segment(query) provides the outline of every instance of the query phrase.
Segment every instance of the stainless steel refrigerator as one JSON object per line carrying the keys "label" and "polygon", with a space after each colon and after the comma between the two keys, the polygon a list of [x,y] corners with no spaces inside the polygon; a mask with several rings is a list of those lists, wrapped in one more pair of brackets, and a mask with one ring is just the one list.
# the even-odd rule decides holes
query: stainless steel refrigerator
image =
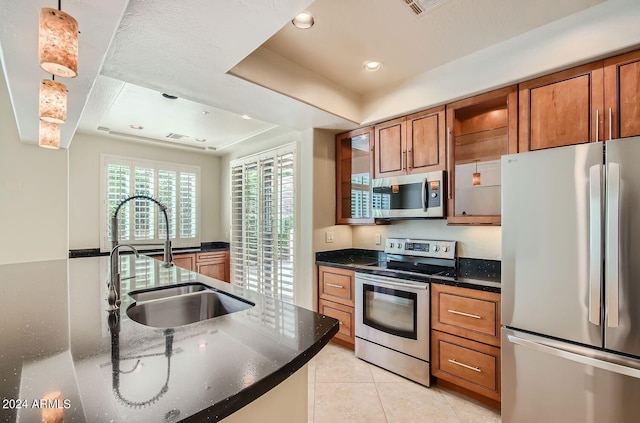
{"label": "stainless steel refrigerator", "polygon": [[640,137],[631,138],[503,156],[501,165],[502,183],[502,422],[623,423],[640,421]]}

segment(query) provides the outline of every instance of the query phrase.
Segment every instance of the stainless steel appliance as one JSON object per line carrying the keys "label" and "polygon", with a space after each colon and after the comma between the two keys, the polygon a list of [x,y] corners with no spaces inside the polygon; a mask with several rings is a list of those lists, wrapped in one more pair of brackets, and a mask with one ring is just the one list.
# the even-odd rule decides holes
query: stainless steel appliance
{"label": "stainless steel appliance", "polygon": [[452,272],[455,267],[455,241],[438,241],[389,238],[386,242],[387,269],[409,271],[405,273],[397,272],[394,277],[365,273],[356,273],[356,305],[355,352],[356,356],[426,386],[430,385],[430,370],[429,366],[430,348],[430,306],[429,281],[423,275]]}
{"label": "stainless steel appliance", "polygon": [[590,422],[625,423],[639,420],[640,412],[640,269],[640,137],[636,137],[506,156],[502,158],[502,381],[502,418],[504,422]]}
{"label": "stainless steel appliance", "polygon": [[444,171],[437,171],[428,173],[373,179],[372,183],[373,189],[373,218],[384,219],[434,218],[443,218],[446,214],[446,195],[445,190],[446,184]]}

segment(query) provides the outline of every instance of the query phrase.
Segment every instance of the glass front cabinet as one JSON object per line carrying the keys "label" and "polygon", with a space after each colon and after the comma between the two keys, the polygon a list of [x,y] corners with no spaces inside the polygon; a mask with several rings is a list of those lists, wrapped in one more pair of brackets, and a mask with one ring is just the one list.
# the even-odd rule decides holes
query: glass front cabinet
{"label": "glass front cabinet", "polygon": [[501,224],[501,155],[517,153],[517,86],[512,86],[446,105],[449,162],[448,171],[448,224]]}
{"label": "glass front cabinet", "polygon": [[374,224],[374,219],[372,213],[372,195],[373,161],[372,149],[374,132],[371,126],[336,135],[336,224]]}

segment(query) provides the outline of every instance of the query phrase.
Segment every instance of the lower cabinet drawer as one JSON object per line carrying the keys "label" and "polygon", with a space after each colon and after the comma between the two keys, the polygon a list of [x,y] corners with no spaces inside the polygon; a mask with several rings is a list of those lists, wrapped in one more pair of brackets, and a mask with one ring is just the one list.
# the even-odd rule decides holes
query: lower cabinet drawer
{"label": "lower cabinet drawer", "polygon": [[432,375],[500,402],[500,349],[496,347],[437,331],[432,331]]}
{"label": "lower cabinet drawer", "polygon": [[335,318],[340,322],[340,327],[338,333],[334,336],[337,338],[352,344],[355,344],[354,323],[354,308],[340,304],[320,299],[319,302],[319,313]]}

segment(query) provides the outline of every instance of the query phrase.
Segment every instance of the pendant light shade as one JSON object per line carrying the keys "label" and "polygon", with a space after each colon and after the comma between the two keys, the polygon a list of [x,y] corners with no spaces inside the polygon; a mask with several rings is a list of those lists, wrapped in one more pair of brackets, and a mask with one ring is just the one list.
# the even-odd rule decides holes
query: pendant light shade
{"label": "pendant light shade", "polygon": [[481,185],[481,175],[477,170],[477,163],[478,161],[476,159],[476,170],[473,174],[472,180],[472,184],[473,186],[477,186]]}
{"label": "pendant light shade", "polygon": [[60,10],[48,8],[42,8],[40,13],[39,36],[39,62],[42,69],[49,73],[60,77],[73,78],[77,76],[78,60],[78,25],[76,20],[71,16]]}
{"label": "pendant light shade", "polygon": [[44,148],[53,149],[60,149],[60,125],[58,124],[40,120],[39,127],[39,146]]}
{"label": "pendant light shade", "polygon": [[40,86],[39,109],[39,118],[48,122],[60,124],[65,122],[67,117],[67,93],[66,86],[59,82],[51,80],[42,80]]}

